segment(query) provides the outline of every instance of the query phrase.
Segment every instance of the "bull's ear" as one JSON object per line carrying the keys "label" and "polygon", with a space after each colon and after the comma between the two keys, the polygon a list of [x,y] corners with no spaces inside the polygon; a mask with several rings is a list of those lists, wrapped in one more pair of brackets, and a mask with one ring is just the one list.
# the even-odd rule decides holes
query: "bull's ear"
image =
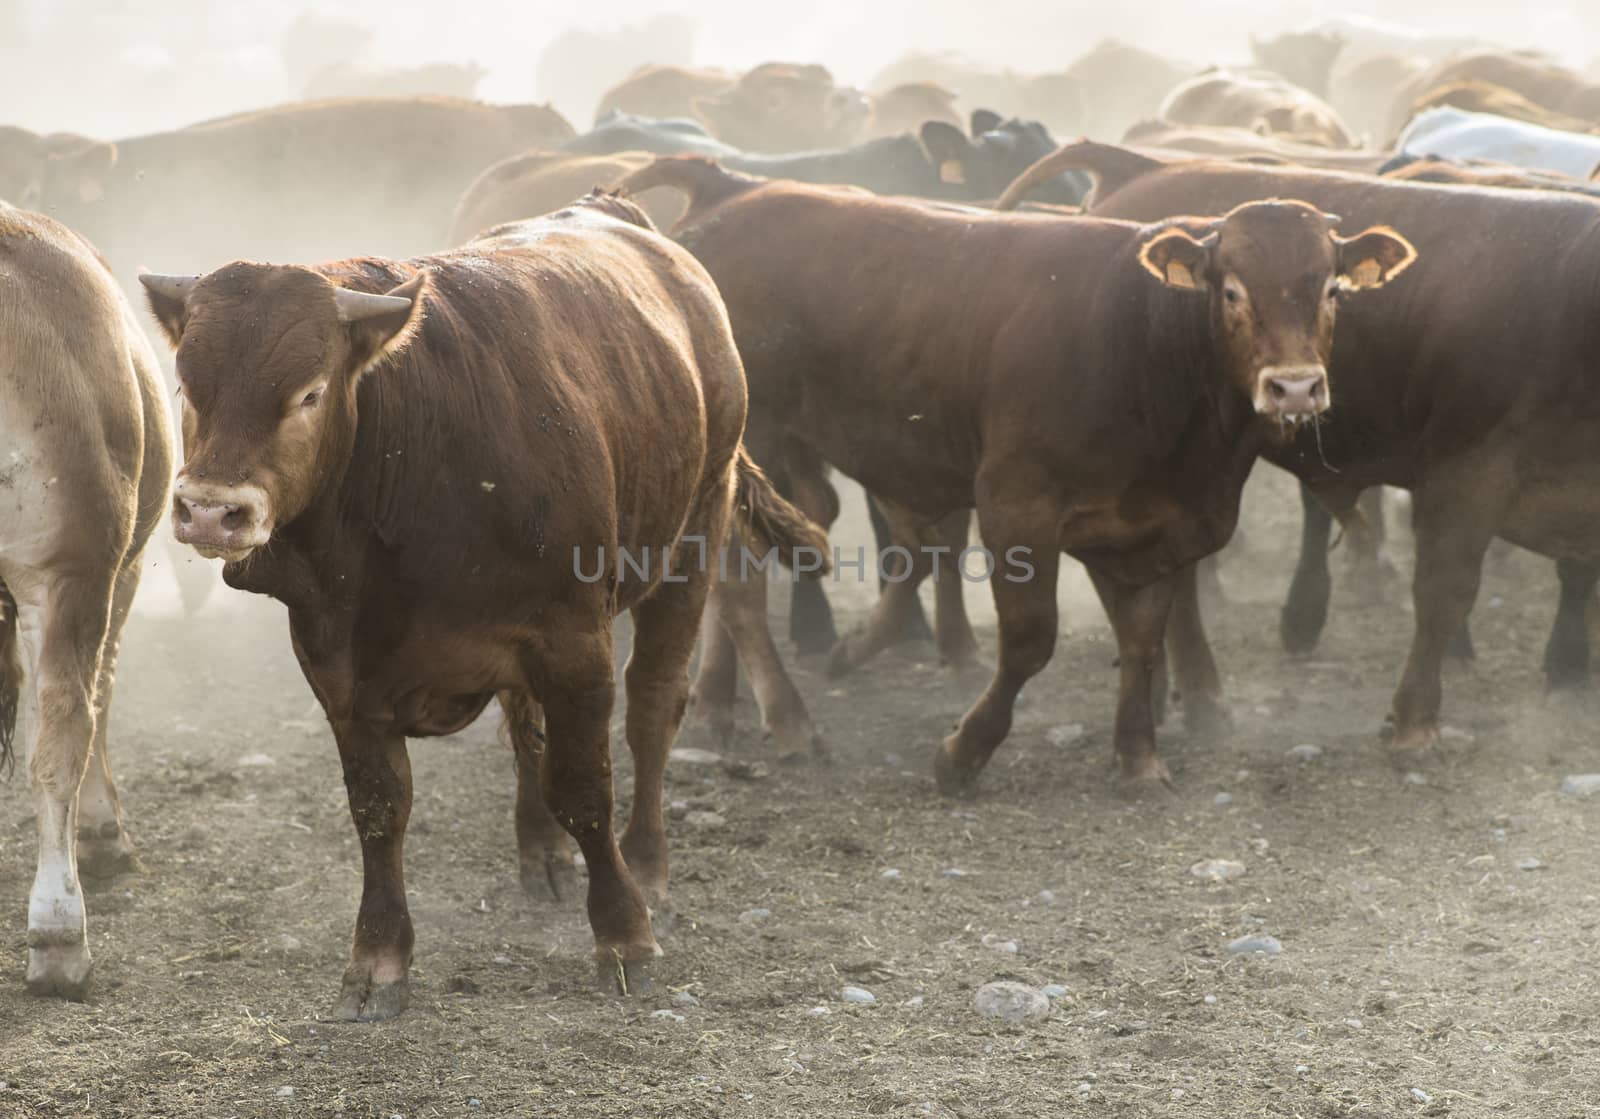
{"label": "bull's ear", "polygon": [[351,342],[352,372],[358,375],[406,347],[419,327],[423,316],[423,295],[429,276],[424,269],[410,280],[380,295],[358,292],[340,287],[333,289],[338,319],[344,324]]}
{"label": "bull's ear", "polygon": [[970,118],[970,135],[975,138],[999,128],[1003,122],[1001,115],[993,110],[980,108],[973,111]]}
{"label": "bull's ear", "polygon": [[968,182],[967,165],[975,149],[971,142],[957,127],[942,121],[925,121],[919,132],[920,140],[938,173],[941,182],[953,184],[964,184]]}
{"label": "bull's ear", "polygon": [[139,273],[138,279],[145,289],[147,301],[154,317],[174,348],[178,347],[187,319],[187,305],[190,294],[200,277],[192,275],[164,275],[147,272]]}
{"label": "bull's ear", "polygon": [[118,145],[108,142],[91,142],[84,146],[58,151],[49,156],[50,173],[48,179],[50,187],[46,194],[53,198],[57,191],[63,191],[80,203],[86,204],[99,200],[104,194],[106,181],[119,156]]}
{"label": "bull's ear", "polygon": [[1151,274],[1170,287],[1187,290],[1203,290],[1210,251],[1218,239],[1218,234],[1214,231],[1198,239],[1183,229],[1174,227],[1165,229],[1145,242],[1139,254],[1139,263]]}
{"label": "bull's ear", "polygon": [[1378,288],[1395,278],[1416,260],[1417,252],[1410,242],[1387,226],[1375,226],[1349,239],[1334,237],[1339,250],[1339,266],[1338,285],[1342,290],[1362,290]]}

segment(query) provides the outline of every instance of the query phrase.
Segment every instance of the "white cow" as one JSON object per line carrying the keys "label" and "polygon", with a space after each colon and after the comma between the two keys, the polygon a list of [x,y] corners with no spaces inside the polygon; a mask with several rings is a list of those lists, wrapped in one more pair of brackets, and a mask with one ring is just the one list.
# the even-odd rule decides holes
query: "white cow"
{"label": "white cow", "polygon": [[1600,136],[1563,131],[1487,113],[1477,113],[1446,106],[1431,108],[1417,115],[1406,127],[1395,144],[1399,153],[1417,156],[1435,155],[1458,161],[1483,160],[1509,164],[1531,170],[1555,172],[1583,180],[1591,179],[1600,163]]}
{"label": "white cow", "polygon": [[40,835],[37,871],[29,901],[27,983],[35,992],[81,998],[92,970],[79,871],[114,870],[132,860],[106,750],[107,716],[120,637],[139,579],[145,543],[166,514],[173,459],[172,440],[155,357],[119,286],[89,243],[49,218],[0,203],[0,576],[4,606],[0,638],[0,743],[9,762],[13,732],[18,729]]}

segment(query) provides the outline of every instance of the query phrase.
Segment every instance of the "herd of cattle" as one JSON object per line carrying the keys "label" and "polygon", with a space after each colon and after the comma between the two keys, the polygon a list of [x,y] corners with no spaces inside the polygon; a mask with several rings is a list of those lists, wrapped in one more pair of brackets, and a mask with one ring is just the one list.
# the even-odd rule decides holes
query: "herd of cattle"
{"label": "herd of cattle", "polygon": [[[1441,658],[1464,637],[1486,549],[1497,536],[1557,560],[1562,595],[1545,662],[1552,687],[1588,680],[1586,607],[1600,578],[1600,204],[1588,180],[1600,161],[1600,87],[1540,57],[1412,36],[1373,39],[1322,28],[1253,44],[1258,66],[1197,71],[1124,45],[1103,44],[1062,76],[985,75],[941,59],[906,59],[879,93],[838,88],[822,67],[769,63],[739,77],[648,67],[605,97],[599,122],[581,135],[551,109],[430,97],[302,102],[117,142],[0,128],[0,247],[0,505],[5,751],[17,724],[41,843],[29,908],[27,984],[36,991],[81,998],[91,973],[80,879],[123,869],[132,857],[105,744],[119,638],[156,525],[223,566],[224,581],[286,604],[296,656],[334,731],[363,855],[364,887],[338,1015],[373,1020],[404,1010],[413,940],[401,865],[412,788],[405,739],[457,732],[497,698],[517,764],[516,830],[524,885],[569,885],[581,849],[601,980],[626,993],[658,954],[649,916],[668,888],[662,772],[685,710],[730,734],[739,665],[749,672],[766,728],[786,752],[823,748],[768,628],[766,575],[706,561],[729,543],[772,552],[798,570],[790,636],[843,673],[925,624],[916,589],[934,576],[934,640],[951,666],[977,660],[957,577],[936,560],[968,546],[972,511],[991,565],[1000,641],[991,683],[932,756],[941,792],[967,796],[1009,729],[1019,689],[1052,658],[1061,553],[1085,564],[1116,632],[1121,674],[1113,740],[1125,779],[1167,779],[1154,739],[1171,677],[1191,727],[1225,724],[1218,669],[1203,628],[1196,565],[1230,538],[1247,476],[1260,456],[1301,479],[1306,531],[1281,629],[1291,652],[1313,646],[1329,609],[1328,539],[1337,518],[1358,554],[1375,553],[1374,486],[1410,489],[1416,526],[1415,633],[1392,708],[1394,751],[1428,750],[1438,739]],[[892,574],[861,631],[838,638],[821,581],[838,506],[830,469],[863,485]],[[635,635],[624,679],[636,787],[626,830],[615,838],[608,731],[614,698],[613,619],[628,610]],[[176,363],[164,370],[127,295],[135,277]],[[175,472],[164,385],[180,393],[183,461]],[[1054,141],[1062,125],[1104,140]]]}

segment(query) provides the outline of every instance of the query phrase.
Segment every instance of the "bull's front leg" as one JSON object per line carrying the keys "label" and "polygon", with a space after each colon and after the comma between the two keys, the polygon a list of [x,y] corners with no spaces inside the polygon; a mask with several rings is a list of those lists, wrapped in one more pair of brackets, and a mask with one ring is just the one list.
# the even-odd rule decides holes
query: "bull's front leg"
{"label": "bull's front leg", "polygon": [[1060,557],[1059,527],[1062,515],[1058,503],[1045,496],[1047,486],[1019,472],[1011,479],[1015,487],[999,493],[988,492],[980,478],[978,512],[982,537],[996,551],[991,579],[999,626],[999,647],[995,672],[986,690],[961,719],[954,732],[944,739],[935,756],[935,775],[940,792],[946,796],[971,797],[979,775],[1010,730],[1016,699],[1025,683],[1044,668],[1053,654],[1058,626],[1056,591]]}
{"label": "bull's front leg", "polygon": [[1171,783],[1167,768],[1156,752],[1153,686],[1177,579],[1174,575],[1142,587],[1119,583],[1092,567],[1088,570],[1112,623],[1119,649],[1120,683],[1114,737],[1122,778],[1131,781],[1154,780]]}
{"label": "bull's front leg", "polygon": [[1280,637],[1284,649],[1291,653],[1307,653],[1316,647],[1326,621],[1331,593],[1331,577],[1327,560],[1334,516],[1308,485],[1302,482],[1299,486],[1302,508],[1302,538],[1298,560],[1288,595],[1280,615]]}
{"label": "bull's front leg", "polygon": [[[1221,699],[1220,674],[1205,631],[1198,582],[1200,564],[1185,568],[1177,574],[1167,631],[1167,646],[1188,732],[1203,736],[1213,736],[1228,728],[1229,718]],[[1159,702],[1156,702],[1157,718],[1159,723]]]}
{"label": "bull's front leg", "polygon": [[412,801],[412,779],[404,735],[392,726],[356,721],[333,721],[353,823],[362,849],[363,887],[349,964],[344,974],[340,999],[334,1014],[338,1019],[368,1021],[392,1018],[409,1006],[409,973],[414,937],[405,894],[402,849]]}

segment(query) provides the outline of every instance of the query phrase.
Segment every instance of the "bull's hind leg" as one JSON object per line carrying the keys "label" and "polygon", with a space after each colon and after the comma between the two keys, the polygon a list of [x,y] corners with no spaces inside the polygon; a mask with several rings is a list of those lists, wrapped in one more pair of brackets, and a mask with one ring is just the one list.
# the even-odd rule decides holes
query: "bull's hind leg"
{"label": "bull's hind leg", "polygon": [[1589,686],[1590,653],[1587,610],[1600,576],[1600,565],[1559,559],[1556,566],[1560,585],[1558,612],[1545,651],[1544,668],[1548,688],[1553,691]]}
{"label": "bull's hind leg", "polygon": [[128,836],[108,752],[109,712],[122,636],[142,574],[143,555],[127,557],[115,584],[110,620],[99,669],[96,692],[96,723],[91,757],[79,795],[78,838],[78,868],[85,878],[102,878],[139,869],[134,847]]}
{"label": "bull's hind leg", "polygon": [[1167,628],[1166,644],[1187,729],[1192,733],[1204,736],[1214,735],[1227,727],[1229,718],[1221,701],[1220,675],[1205,631],[1199,587],[1200,563],[1184,569],[1177,574],[1172,606]]}
{"label": "bull's hind leg", "polygon": [[935,757],[935,775],[940,792],[946,796],[973,796],[978,776],[1011,727],[1016,698],[1026,682],[1044,668],[1052,656],[1057,634],[1056,586],[1059,567],[1059,505],[1039,495],[1048,492],[1047,481],[1018,474],[1011,478],[1013,499],[985,500],[984,485],[980,478],[978,511],[983,539],[998,551],[991,583],[999,622],[999,648],[995,672],[986,690],[962,718],[954,732],[944,740]]}
{"label": "bull's hind leg", "polygon": [[[634,762],[635,775],[632,810],[621,840],[621,850],[629,870],[652,906],[659,907],[666,902],[668,886],[668,849],[662,811],[664,776],[668,755],[682,721],[688,698],[688,667],[710,589],[711,567],[694,557],[694,549],[679,548],[671,576],[653,595],[633,608],[634,642],[624,674],[627,702],[626,737]],[[707,555],[720,551],[723,526],[728,523],[728,503],[725,489],[689,527],[707,536]]]}
{"label": "bull's hind leg", "polygon": [[1328,507],[1309,486],[1302,482],[1299,487],[1302,507],[1302,538],[1298,560],[1288,595],[1280,615],[1280,638],[1285,651],[1298,654],[1310,652],[1317,645],[1326,621],[1331,593],[1331,578],[1328,562],[1328,551],[1332,534],[1333,516]]}
{"label": "bull's hind leg", "polygon": [[81,999],[93,968],[86,937],[86,916],[77,868],[78,796],[96,734],[95,684],[112,608],[112,580],[54,578],[11,586],[18,605],[18,646],[23,679],[18,706],[39,834],[39,859],[29,904],[27,985],[33,992]]}
{"label": "bull's hind leg", "polygon": [[608,728],[615,695],[611,625],[573,612],[568,617],[546,617],[549,634],[560,636],[527,658],[526,670],[532,689],[545,707],[547,740],[542,770],[544,796],[553,815],[576,841],[585,858],[589,876],[587,903],[601,985],[625,994],[647,983],[647,965],[661,953],[652,933],[647,904],[624,859],[613,831],[614,800]]}
{"label": "bull's hind leg", "polygon": [[[738,662],[746,668],[762,714],[764,730],[771,736],[783,758],[795,758],[824,754],[824,746],[799,692],[784,666],[770,633],[767,615],[767,577],[764,572],[745,565],[738,547],[731,548],[725,576],[719,571],[714,575],[707,613],[707,633],[713,624],[720,626],[738,653]],[[709,642],[705,658],[714,655]],[[702,701],[707,693],[699,691]]]}
{"label": "bull's hind leg", "polygon": [[543,793],[541,776],[545,744],[544,718],[539,705],[527,693],[504,691],[497,697],[503,713],[502,731],[513,751],[517,781],[515,820],[521,886],[530,896],[546,895],[557,901],[570,894],[577,884],[573,841],[548,809]]}
{"label": "bull's hind leg", "polygon": [[339,1019],[369,1021],[395,1017],[409,1006],[409,973],[414,937],[405,892],[402,849],[412,801],[411,770],[404,736],[391,727],[362,722],[332,722],[339,751],[351,815],[362,850],[363,886],[349,964],[343,976],[340,1000],[333,1014]]}

